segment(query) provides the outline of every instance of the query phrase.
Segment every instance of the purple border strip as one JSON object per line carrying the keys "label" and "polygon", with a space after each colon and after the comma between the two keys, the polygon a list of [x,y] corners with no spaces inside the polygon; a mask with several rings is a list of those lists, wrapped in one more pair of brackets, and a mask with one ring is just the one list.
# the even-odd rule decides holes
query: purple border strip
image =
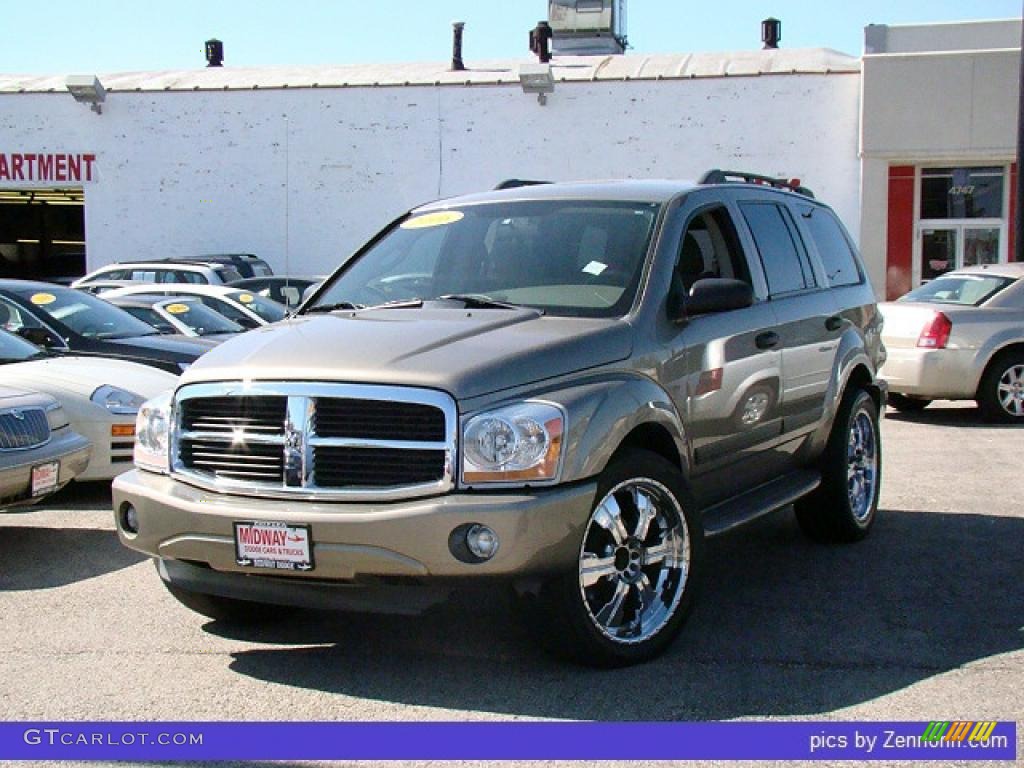
{"label": "purple border strip", "polygon": [[291,722],[10,722],[0,723],[0,760],[619,760],[1016,760],[1016,722],[999,722],[984,746],[927,746],[919,742],[928,722],[722,722],[700,723],[627,722],[351,722],[329,723]]}

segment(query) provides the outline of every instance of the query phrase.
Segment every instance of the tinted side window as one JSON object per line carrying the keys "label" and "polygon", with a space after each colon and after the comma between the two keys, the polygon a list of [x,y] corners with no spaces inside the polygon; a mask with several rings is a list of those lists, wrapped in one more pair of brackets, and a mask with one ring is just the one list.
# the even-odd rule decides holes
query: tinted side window
{"label": "tinted side window", "polygon": [[801,211],[824,266],[829,284],[832,287],[857,284],[861,281],[861,276],[856,264],[854,254],[834,214],[823,208],[808,206],[806,210]]}
{"label": "tinted side window", "polygon": [[752,233],[766,276],[770,294],[777,295],[801,290],[814,285],[814,280],[801,256],[795,233],[782,206],[771,203],[748,203],[740,203],[743,215]]}

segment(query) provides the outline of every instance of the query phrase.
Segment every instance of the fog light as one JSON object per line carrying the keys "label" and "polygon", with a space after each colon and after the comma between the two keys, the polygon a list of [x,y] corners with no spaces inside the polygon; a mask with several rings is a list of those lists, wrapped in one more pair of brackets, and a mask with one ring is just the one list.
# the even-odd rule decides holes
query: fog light
{"label": "fog light", "polygon": [[122,529],[127,533],[136,535],[139,531],[139,524],[137,510],[131,503],[125,503],[121,510],[120,521]]}
{"label": "fog light", "polygon": [[479,524],[474,524],[466,531],[466,545],[468,549],[474,556],[483,560],[487,560],[494,556],[499,547],[499,540],[497,534],[489,527]]}

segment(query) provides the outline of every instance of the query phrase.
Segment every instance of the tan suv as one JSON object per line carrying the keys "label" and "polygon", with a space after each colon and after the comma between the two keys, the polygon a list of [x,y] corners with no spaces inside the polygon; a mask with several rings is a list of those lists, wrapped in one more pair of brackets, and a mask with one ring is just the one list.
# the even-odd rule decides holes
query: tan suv
{"label": "tan suv", "polygon": [[114,481],[115,516],[122,543],[154,557],[162,580],[179,601],[215,619],[274,619],[287,605],[405,611],[422,608],[468,579],[507,578],[550,626],[545,635],[576,660],[595,665],[621,665],[649,659],[665,648],[685,621],[701,571],[704,539],[793,502],[802,528],[816,539],[853,540],[866,535],[876,515],[881,465],[878,420],[885,393],[875,374],[881,361],[880,320],[871,289],[850,239],[830,208],[776,180],[715,171],[697,183],[632,181],[592,184],[541,184],[440,201],[414,210],[385,229],[324,283],[292,319],[228,341],[192,365],[173,394],[144,406],[138,422],[137,468]]}

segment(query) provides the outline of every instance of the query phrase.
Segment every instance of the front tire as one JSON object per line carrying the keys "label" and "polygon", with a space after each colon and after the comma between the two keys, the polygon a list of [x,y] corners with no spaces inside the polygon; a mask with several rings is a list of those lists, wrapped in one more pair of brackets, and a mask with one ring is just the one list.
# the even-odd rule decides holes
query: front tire
{"label": "front tire", "polygon": [[804,533],[811,539],[827,542],[851,542],[866,538],[876,517],[881,478],[881,445],[877,405],[864,389],[856,389],[845,396],[837,412],[830,436],[820,464],[822,481],[818,489],[794,504],[797,519]]}
{"label": "front tire", "polygon": [[680,471],[658,454],[636,449],[611,462],[600,477],[595,502],[583,534],[576,570],[548,583],[544,598],[548,645],[559,654],[587,666],[618,667],[648,661],[663,652],[679,632],[692,605],[696,582],[702,567],[703,531]]}
{"label": "front tire", "polygon": [[1024,352],[1009,352],[998,356],[988,365],[982,377],[977,394],[977,400],[983,416],[988,421],[1006,423],[1024,423]]}

